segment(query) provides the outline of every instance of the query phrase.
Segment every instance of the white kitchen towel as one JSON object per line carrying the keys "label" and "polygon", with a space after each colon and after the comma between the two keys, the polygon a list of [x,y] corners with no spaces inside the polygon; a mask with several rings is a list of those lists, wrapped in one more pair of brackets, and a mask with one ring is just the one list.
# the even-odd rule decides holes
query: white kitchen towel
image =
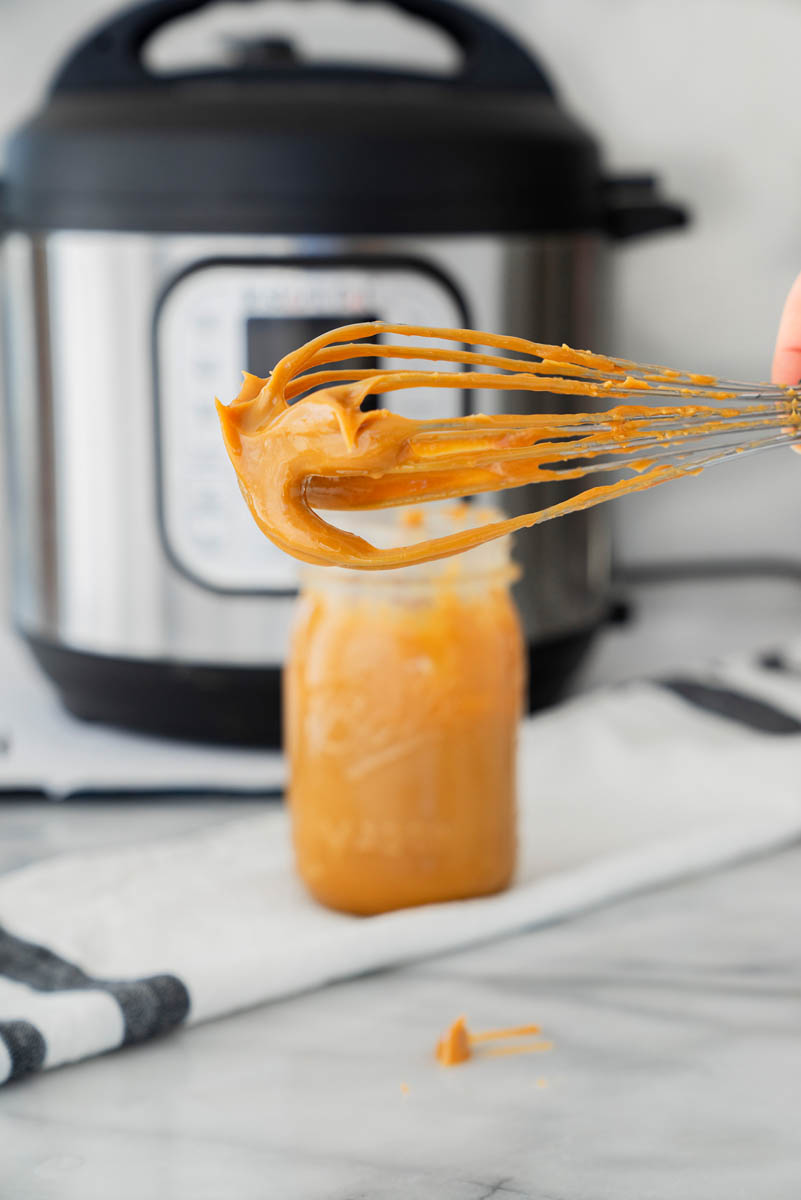
{"label": "white kitchen towel", "polygon": [[197,792],[232,794],[258,794],[281,791],[285,774],[283,758],[278,752],[171,741],[82,721],[70,715],[60,702],[54,690],[16,636],[0,626],[0,794],[36,791],[58,800],[77,794]]}
{"label": "white kitchen towel", "polygon": [[701,678],[632,684],[583,697],[527,722],[522,737],[521,860],[516,886],[498,897],[433,906],[362,919],[326,911],[308,899],[292,871],[286,813],[279,805],[266,806],[264,813],[173,841],[47,860],[0,878],[0,1081],[64,1063],[359,973],[447,951],[575,914],[611,899],[775,848],[801,835],[801,666],[801,653],[759,662],[728,663]]}

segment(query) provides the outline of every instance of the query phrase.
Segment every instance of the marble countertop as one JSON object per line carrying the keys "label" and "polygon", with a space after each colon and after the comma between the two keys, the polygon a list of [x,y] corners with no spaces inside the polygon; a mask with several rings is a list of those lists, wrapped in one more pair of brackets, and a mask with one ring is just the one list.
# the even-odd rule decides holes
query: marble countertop
{"label": "marble countertop", "polygon": [[[432,961],[359,979],[173,1035],[167,1039],[13,1084],[0,1091],[0,1196],[14,1200],[142,1200],[356,1200],[532,1198],[539,1200],[797,1200],[801,1190],[801,959],[796,946],[801,917],[801,845],[776,855],[604,908],[572,921]],[[0,802],[0,871],[63,850],[170,834],[253,809],[253,802],[97,802],[64,805]],[[738,636],[736,603],[729,595],[724,618],[695,606],[681,625],[681,594],[666,588],[669,599],[648,601],[641,626],[610,632],[584,671],[585,682],[620,677],[640,666],[678,665],[701,644],[731,650],[725,638]],[[431,1055],[436,1035],[462,1012],[474,1028],[538,1021],[555,1046],[546,1054],[478,1060],[447,1071]],[[765,644],[766,617],[776,638],[801,630],[801,588],[777,584],[769,597],[743,594],[743,613],[761,612],[760,633],[740,621],[740,643]]]}

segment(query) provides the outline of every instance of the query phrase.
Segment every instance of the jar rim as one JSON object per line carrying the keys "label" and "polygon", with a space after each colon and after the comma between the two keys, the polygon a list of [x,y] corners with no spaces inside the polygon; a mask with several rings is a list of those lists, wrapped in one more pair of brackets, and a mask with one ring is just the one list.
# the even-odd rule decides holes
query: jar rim
{"label": "jar rim", "polygon": [[[303,588],[323,584],[327,590],[347,590],[362,588],[394,588],[409,592],[415,589],[422,591],[434,588],[461,590],[477,586],[495,585],[510,586],[520,579],[522,571],[519,565],[510,560],[505,564],[474,571],[414,573],[431,564],[419,564],[408,567],[384,570],[345,568],[306,564],[299,571],[299,580]],[[434,560],[440,562],[451,560]]]}
{"label": "jar rim", "polygon": [[[493,582],[509,585],[519,578],[522,572],[512,559],[513,536],[504,534],[454,555],[392,569],[304,565],[300,571],[300,582],[326,580],[330,585],[338,583],[347,588],[370,581],[372,586],[395,586],[407,590],[415,586],[428,588],[434,584],[457,587]],[[458,532],[503,520],[505,514],[493,507],[445,501],[399,509],[382,509],[332,514],[339,526],[365,539],[377,547],[389,549],[445,537]]]}

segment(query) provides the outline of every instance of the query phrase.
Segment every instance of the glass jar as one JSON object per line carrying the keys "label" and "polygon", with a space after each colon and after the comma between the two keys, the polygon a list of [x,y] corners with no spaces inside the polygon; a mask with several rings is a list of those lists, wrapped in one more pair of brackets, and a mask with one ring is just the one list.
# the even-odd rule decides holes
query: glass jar
{"label": "glass jar", "polygon": [[[517,574],[510,561],[509,539],[500,539],[455,558],[393,572],[365,572],[327,568],[307,568],[285,676],[285,735],[290,771],[289,800],[297,868],[310,893],[324,905],[351,913],[371,914],[408,906],[485,895],[507,887],[515,869],[516,743],[523,701],[524,661],[522,632],[509,588]],[[466,506],[451,506],[451,511],[406,513],[402,527],[393,515],[390,536],[404,542],[453,531],[455,522],[465,522]],[[386,519],[366,529],[363,520],[355,527],[376,543],[388,544]]]}

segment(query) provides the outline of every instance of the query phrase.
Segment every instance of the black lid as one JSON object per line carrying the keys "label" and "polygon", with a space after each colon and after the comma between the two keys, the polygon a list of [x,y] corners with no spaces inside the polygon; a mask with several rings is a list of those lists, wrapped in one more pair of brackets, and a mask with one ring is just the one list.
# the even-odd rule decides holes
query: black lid
{"label": "black lid", "polygon": [[551,87],[536,61],[498,26],[449,0],[392,0],[396,7],[439,25],[457,41],[463,53],[462,69],[453,77],[329,64],[303,65],[280,43],[281,54],[250,55],[238,70],[157,76],[143,66],[142,50],[149,37],[169,20],[205,6],[208,0],[153,0],[110,19],[71,54],[57,75],[44,107],[16,132],[8,147],[4,221],[16,228],[218,232],[325,233],[517,232],[595,228],[608,222],[596,144],[558,105]]}

